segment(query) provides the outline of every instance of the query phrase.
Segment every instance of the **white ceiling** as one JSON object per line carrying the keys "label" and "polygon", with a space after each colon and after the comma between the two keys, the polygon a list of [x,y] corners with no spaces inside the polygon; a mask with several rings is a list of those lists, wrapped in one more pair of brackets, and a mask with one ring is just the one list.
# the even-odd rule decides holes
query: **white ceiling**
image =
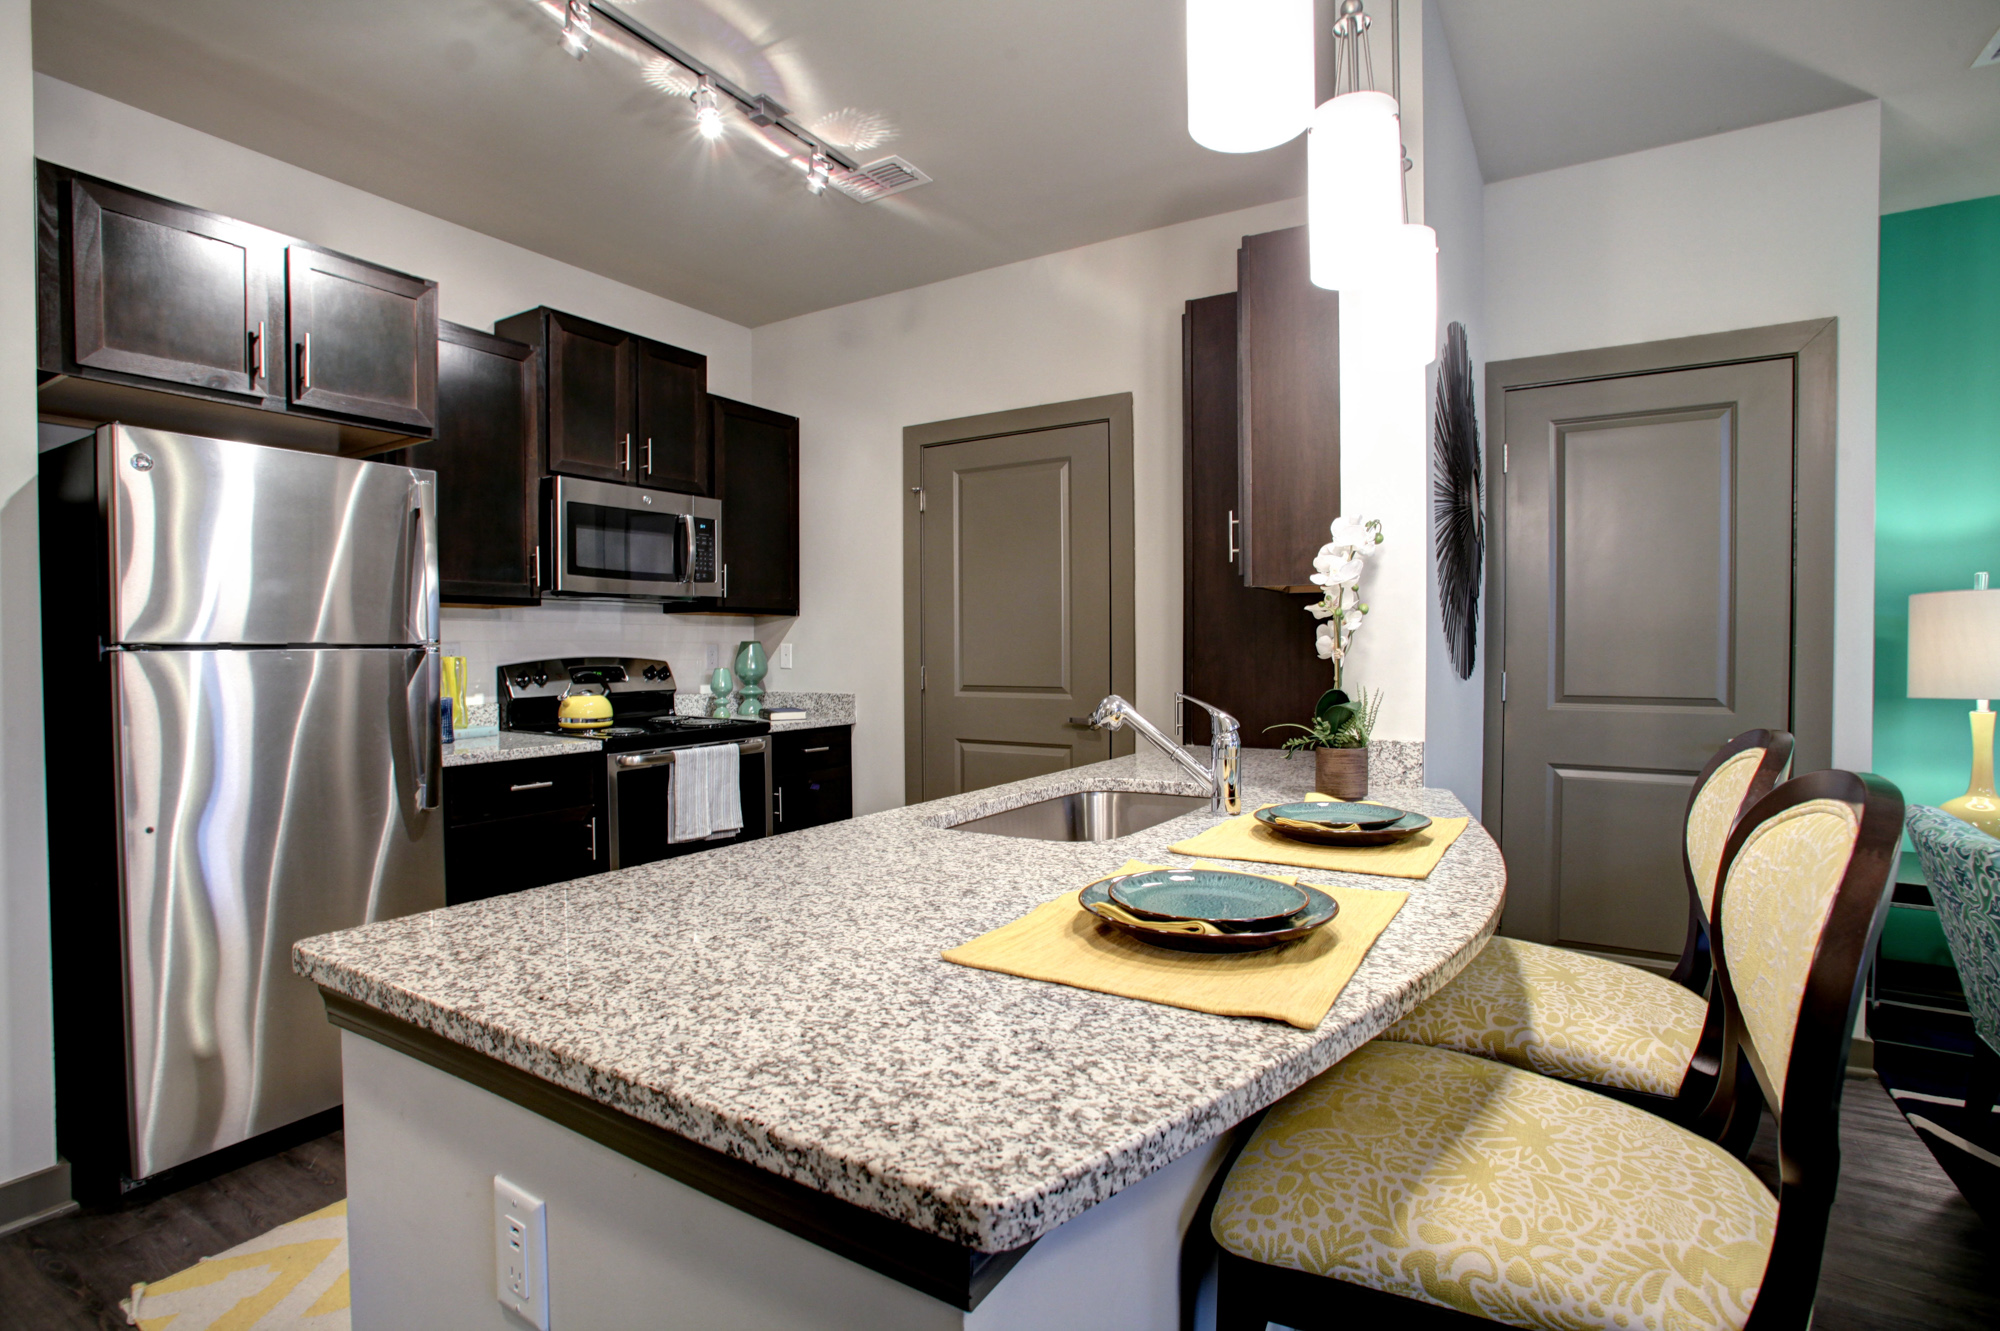
{"label": "white ceiling", "polygon": [[[847,127],[891,125],[895,136],[855,157],[903,154],[937,182],[874,205],[806,194],[797,171],[741,126],[716,147],[694,136],[686,100],[651,87],[641,67],[601,49],[579,64],[559,52],[550,14],[531,0],[35,0],[35,61],[41,71],[334,178],[749,326],[1078,245],[1299,194],[1304,181],[1301,144],[1240,157],[1201,150],[1186,137],[1180,0],[621,0],[650,26],[750,89],[774,95],[808,125],[844,111]],[[2000,68],[1966,68],[2000,21],[1997,0],[1440,0],[1483,170],[1493,180],[1880,97],[1884,100],[1884,210],[2000,193]]]}
{"label": "white ceiling", "polygon": [[1970,64],[2000,26],[2000,0],[1704,0],[1438,0],[1483,172],[1489,180],[1508,178],[1877,98],[1884,102],[1882,208],[1887,212],[2000,193],[2000,66],[1972,69]]}

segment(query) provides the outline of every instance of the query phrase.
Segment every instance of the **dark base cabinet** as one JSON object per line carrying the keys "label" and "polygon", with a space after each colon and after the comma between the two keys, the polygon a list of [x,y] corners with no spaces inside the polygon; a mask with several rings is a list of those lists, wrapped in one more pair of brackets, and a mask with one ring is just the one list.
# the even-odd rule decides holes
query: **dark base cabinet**
{"label": "dark base cabinet", "polygon": [[773,734],[774,832],[787,832],[852,818],[851,727],[841,726]]}
{"label": "dark base cabinet", "polygon": [[591,875],[609,868],[609,835],[601,812],[602,758],[592,753],[478,764],[447,769],[444,786],[446,834],[446,901],[454,905]]}

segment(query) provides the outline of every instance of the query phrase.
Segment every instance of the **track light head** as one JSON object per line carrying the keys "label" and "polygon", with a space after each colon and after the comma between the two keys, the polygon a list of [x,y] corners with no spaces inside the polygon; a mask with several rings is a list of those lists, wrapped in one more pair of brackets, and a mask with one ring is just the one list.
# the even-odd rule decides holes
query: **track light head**
{"label": "track light head", "polygon": [[566,53],[579,60],[583,59],[591,46],[593,18],[588,0],[568,0],[560,43]]}
{"label": "track light head", "polygon": [[830,164],[823,150],[815,146],[810,163],[806,183],[807,190],[816,197],[824,194],[830,179]]}
{"label": "track light head", "polygon": [[694,106],[696,126],[702,137],[713,142],[723,135],[724,127],[717,94],[711,85],[708,75],[700,76],[697,87],[689,96]]}

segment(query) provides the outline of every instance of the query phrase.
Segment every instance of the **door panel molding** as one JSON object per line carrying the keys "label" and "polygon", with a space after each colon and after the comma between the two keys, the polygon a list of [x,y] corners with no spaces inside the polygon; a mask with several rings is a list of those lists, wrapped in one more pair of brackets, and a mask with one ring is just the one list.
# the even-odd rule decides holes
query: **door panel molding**
{"label": "door panel molding", "polygon": [[[922,685],[954,688],[954,669],[942,663],[940,679],[923,681],[922,553],[919,496],[925,447],[1101,423],[1108,429],[1111,557],[1111,605],[1112,691],[1129,698],[1136,690],[1136,666],[1133,447],[1133,397],[1129,392],[907,426],[903,433],[903,617],[905,802],[922,800]],[[1130,754],[1134,740],[1128,732],[1112,735],[1113,755]],[[927,496],[931,504],[954,504],[956,496]]]}
{"label": "door panel molding", "polygon": [[[1796,771],[1807,772],[1831,766],[1833,703],[1837,318],[1826,318],[1710,334],[1488,363],[1485,379],[1487,475],[1501,477],[1508,446],[1505,404],[1508,391],[1782,358],[1794,361],[1793,472],[1794,499],[1791,730],[1797,738]],[[1489,486],[1487,497],[1488,544],[1484,634],[1488,644],[1505,643],[1506,513],[1502,486]],[[1502,804],[1503,657],[1499,651],[1486,652],[1483,808],[1499,811]]]}

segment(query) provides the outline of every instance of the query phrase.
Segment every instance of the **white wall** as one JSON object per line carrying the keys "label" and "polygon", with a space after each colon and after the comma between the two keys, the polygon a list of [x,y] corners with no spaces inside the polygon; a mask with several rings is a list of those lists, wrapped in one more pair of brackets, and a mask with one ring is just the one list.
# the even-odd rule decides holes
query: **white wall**
{"label": "white wall", "polygon": [[0,697],[8,701],[0,722],[0,981],[0,1185],[55,1165],[42,729],[36,501],[36,405],[33,379],[26,369],[35,359],[32,55],[29,0],[0,0],[0,257],[0,307],[0,365],[13,367],[0,381]]}
{"label": "white wall", "polygon": [[1871,761],[1873,547],[1880,104],[1872,102],[1488,185],[1485,192],[1486,347],[1484,362],[1833,316],[1839,317],[1836,594],[1833,761],[1838,766],[1866,771]]}
{"label": "white wall", "polygon": [[802,418],[803,616],[794,630],[796,688],[853,687],[860,715],[877,724],[856,728],[856,812],[895,806],[903,801],[901,542],[903,523],[902,429],[929,421],[1129,391],[1134,395],[1137,706],[1160,724],[1170,724],[1181,665],[1181,316],[1185,300],[1236,289],[1235,257],[1240,237],[1303,222],[1303,202],[1295,200],[1164,228],[1010,265],[761,327],[754,334],[758,401]]}
{"label": "white wall", "polygon": [[[753,401],[749,329],[415,210],[52,78],[34,77],[34,147],[43,158],[136,188],[242,219],[438,281],[442,318],[486,330],[508,314],[545,304],[707,354],[710,390]],[[631,653],[668,658],[686,689],[698,687],[709,644],[732,654],[735,642],[754,635],[775,644],[787,625],[731,616],[662,616],[656,607],[594,603],[509,610],[446,609],[444,636],[468,656],[475,690],[490,694],[493,664],[566,652]],[[786,688],[785,672],[774,670],[766,688]]]}
{"label": "white wall", "polygon": [[[1484,315],[1484,183],[1435,0],[1423,5],[1425,220],[1439,235],[1439,335],[1453,321],[1465,324],[1477,382],[1488,356]],[[1483,666],[1488,643],[1477,641],[1473,675],[1462,681],[1453,669],[1445,641],[1438,602],[1435,558],[1429,548],[1428,489],[1423,496],[1427,606],[1426,783],[1454,790],[1476,816],[1480,812],[1483,756]],[[1426,403],[1434,400],[1437,367],[1434,363],[1426,385]]]}

